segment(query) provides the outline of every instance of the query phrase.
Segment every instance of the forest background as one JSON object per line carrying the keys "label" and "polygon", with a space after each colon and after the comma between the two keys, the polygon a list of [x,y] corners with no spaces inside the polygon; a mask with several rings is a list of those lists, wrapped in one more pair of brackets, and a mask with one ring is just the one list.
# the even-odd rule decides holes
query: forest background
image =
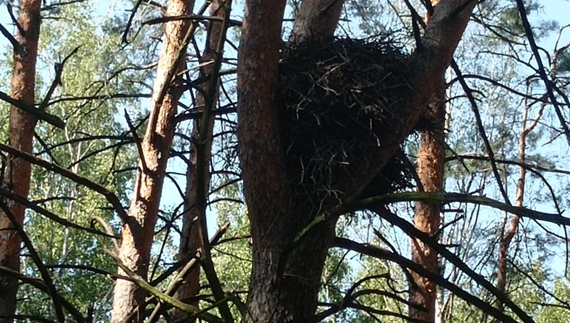
{"label": "forest background", "polygon": [[[542,2],[489,0],[477,4],[445,76],[442,128],[433,120],[413,129],[401,146],[403,167],[387,186],[356,198],[366,205],[345,211],[331,224],[336,236],[327,246],[326,260],[310,282],[316,289],[315,299],[301,292],[294,301],[278,293],[258,296],[255,281],[257,256],[274,265],[264,281],[282,280],[299,273],[293,263],[258,254],[255,217],[248,213],[252,198],[243,195],[243,181],[256,181],[242,174],[245,142],[239,131],[240,113],[239,75],[246,75],[250,63],[237,59],[239,45],[249,38],[241,30],[246,3],[223,1],[198,2],[186,9],[190,1],[139,1],[3,2],[0,74],[3,175],[3,225],[22,241],[16,249],[2,248],[1,276],[14,278],[18,286],[14,306],[3,306],[0,321],[177,321],[190,318],[204,321],[329,322],[493,322],[566,322],[570,320],[570,285],[568,281],[567,192],[570,186],[567,157],[569,144],[567,91],[570,66],[567,0]],[[393,50],[406,58],[416,51],[424,35],[422,24],[430,24],[430,11],[441,6],[439,1],[350,1],[288,1],[280,34],[280,52],[285,56],[287,44],[315,43],[309,52],[322,48],[318,27],[301,33],[295,26],[311,25],[298,17],[340,3],[338,19],[328,17],[339,43],[376,44],[384,54]],[[151,111],[157,111],[158,84],[168,84],[162,95],[171,98],[174,125],[156,123],[172,135],[172,144],[155,145],[157,166],[169,154],[163,181],[149,196],[158,196],[154,222],[144,223],[150,217],[132,209],[141,188],[136,179],[152,162],[147,137],[153,119]],[[25,97],[14,101],[15,50],[22,39],[10,37],[21,32],[15,22],[23,7],[36,5],[42,18],[37,59],[30,103]],[[445,140],[434,140],[446,152],[441,195],[424,195],[420,154],[425,136],[440,134]],[[279,253],[294,256],[322,225],[330,226],[332,221],[311,215],[290,231]],[[29,155],[13,141],[14,125],[9,126],[9,110],[29,112],[33,117],[33,145]],[[13,158],[32,164],[29,193],[15,192],[11,177]],[[129,241],[146,240],[149,258],[141,268],[126,251]],[[168,80],[159,82],[167,46],[175,48],[170,57],[185,53]],[[421,203],[434,204],[439,223],[427,229],[418,227]],[[122,212],[126,210],[149,230],[139,236],[125,237],[132,230]],[[15,202],[26,206],[20,231],[8,215]],[[521,15],[521,3],[527,12],[532,31],[530,38]],[[167,21],[169,10],[188,16],[186,20]],[[329,192],[316,198],[331,211],[330,196]],[[181,38],[166,42],[164,25]],[[464,3],[467,8],[472,1],[441,0],[442,5]],[[17,268],[10,268],[7,255],[20,259]],[[424,238],[407,223],[428,234]],[[256,302],[270,305],[266,312]],[[329,58],[308,65],[326,64]],[[333,87],[324,97],[339,91]],[[425,250],[426,258],[416,256]]]}

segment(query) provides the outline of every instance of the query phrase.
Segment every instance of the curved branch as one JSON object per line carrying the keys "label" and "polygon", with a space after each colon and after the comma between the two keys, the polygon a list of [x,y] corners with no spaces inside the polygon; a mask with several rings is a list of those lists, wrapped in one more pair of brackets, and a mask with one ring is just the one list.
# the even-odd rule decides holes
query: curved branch
{"label": "curved branch", "polygon": [[368,198],[350,204],[347,209],[343,210],[344,212],[367,209],[373,208],[378,205],[383,205],[388,203],[412,201],[451,203],[456,202],[464,202],[487,206],[534,220],[543,221],[566,226],[570,226],[570,218],[564,217],[558,214],[554,214],[537,211],[522,207],[518,207],[506,204],[499,201],[482,196],[475,196],[466,194],[454,193],[437,193],[415,192],[403,192],[384,195]]}
{"label": "curved branch", "polygon": [[[477,307],[486,313],[501,320],[503,322],[516,323],[517,321],[498,310],[494,307],[486,302],[471,294],[451,282],[440,275],[427,270],[422,266],[400,255],[384,249],[374,246],[361,244],[348,239],[336,237],[334,242],[334,246],[355,251],[363,254],[381,259],[385,259],[396,263],[403,267],[410,269],[443,287],[469,303]],[[430,240],[431,243],[424,242],[433,248],[433,244],[440,245]],[[524,322],[535,323],[530,318]],[[412,229],[416,229],[410,225]],[[435,247],[434,250],[438,251]]]}

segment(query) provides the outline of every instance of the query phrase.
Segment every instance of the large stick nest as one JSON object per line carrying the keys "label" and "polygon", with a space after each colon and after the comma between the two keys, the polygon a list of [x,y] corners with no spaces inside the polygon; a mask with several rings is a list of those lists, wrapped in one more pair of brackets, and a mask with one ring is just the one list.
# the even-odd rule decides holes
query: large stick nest
{"label": "large stick nest", "polygon": [[[279,71],[277,99],[280,103],[279,116],[282,142],[287,158],[288,175],[297,187],[320,199],[331,193],[343,193],[339,178],[346,172],[347,166],[356,163],[365,167],[374,163],[368,159],[370,150],[378,148],[381,136],[389,136],[397,122],[393,111],[410,102],[413,70],[410,57],[399,48],[395,42],[386,39],[374,41],[338,39],[331,42],[307,42],[283,50]],[[374,180],[376,193],[392,192],[409,186],[411,174],[408,161],[399,153],[379,176],[382,180]]]}

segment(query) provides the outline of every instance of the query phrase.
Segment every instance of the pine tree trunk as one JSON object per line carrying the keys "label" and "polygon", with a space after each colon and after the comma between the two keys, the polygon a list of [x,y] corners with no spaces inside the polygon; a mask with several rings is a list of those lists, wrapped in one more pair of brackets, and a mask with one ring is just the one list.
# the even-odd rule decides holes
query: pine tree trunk
{"label": "pine tree trunk", "polygon": [[[425,117],[429,120],[430,129],[420,134],[420,149],[418,155],[418,176],[425,192],[442,192],[444,181],[445,137],[444,133],[445,113],[445,79],[441,77]],[[410,290],[410,300],[412,304],[420,305],[424,310],[420,310],[414,306],[410,306],[410,317],[429,322],[434,322],[437,292],[437,285],[419,274],[411,273],[414,280]],[[434,236],[439,229],[441,222],[441,204],[432,202],[417,202],[414,218],[414,225],[418,230]],[[412,239],[412,260],[433,273],[439,273],[438,256],[436,252],[417,239]]]}
{"label": "pine tree trunk", "polygon": [[[290,189],[286,183],[284,160],[277,129],[277,111],[274,100],[275,87],[281,38],[281,26],[286,1],[251,0],[246,2],[246,15],[244,19],[238,59],[238,134],[244,190],[250,220],[253,249],[252,273],[247,304],[248,308],[243,322],[288,322],[287,315],[295,316],[297,311],[280,301],[280,280],[277,274],[279,258],[295,231],[290,227],[291,209],[289,201]],[[290,307],[291,313],[286,312]]]}
{"label": "pine tree trunk", "polygon": [[[499,244],[498,266],[497,273],[497,290],[505,294],[506,290],[508,279],[507,275],[508,255],[512,239],[516,236],[521,218],[515,214],[512,218],[509,226],[507,229],[507,213],[505,216],[502,226]],[[529,119],[528,114],[531,106],[527,105],[524,110],[522,122],[522,129],[519,137],[518,154],[519,160],[522,165],[526,164],[526,143],[527,137],[541,119],[542,112],[539,113],[532,124],[527,126]],[[526,180],[526,167],[520,166],[516,189],[516,196],[515,207],[524,207],[524,199]],[[505,305],[501,300],[497,300],[496,307],[503,312]],[[492,323],[499,323],[496,317]]]}
{"label": "pine tree trunk", "polygon": [[[24,33],[23,35],[19,30],[16,36],[18,47],[14,49],[14,66],[11,86],[12,92],[12,98],[21,100],[30,106],[34,106],[34,98],[37,54],[41,20],[40,12],[41,0],[21,0],[19,4],[19,12],[18,23]],[[9,131],[9,143],[13,147],[27,153],[32,153],[34,128],[36,123],[36,118],[13,106],[10,110]],[[19,271],[20,263],[20,249],[21,237],[12,230],[13,226],[5,214],[0,212],[0,265]],[[23,160],[8,155],[8,163],[2,184],[18,196],[27,197],[29,193],[30,185],[31,165]],[[12,322],[10,316],[14,315],[16,307],[16,296],[18,288],[18,282],[16,278],[0,275],[0,323]],[[20,226],[23,225],[25,210],[23,205],[15,203],[9,203],[10,211]]]}
{"label": "pine tree trunk", "polygon": [[337,26],[339,19],[345,0],[306,0],[302,2],[300,10],[296,18],[290,40],[295,43],[299,43],[308,40],[312,40],[328,38],[332,37]]}
{"label": "pine tree trunk", "polygon": [[[182,86],[176,81],[171,84],[172,76],[169,72],[182,70],[184,61],[176,61],[180,53],[185,53],[184,40],[191,24],[190,20],[177,20],[165,23],[165,34],[162,50],[159,59],[152,99],[153,105],[146,131],[142,144],[142,154],[137,173],[134,189],[134,193],[129,210],[129,217],[123,225],[122,232],[122,241],[118,255],[123,264],[139,276],[147,278],[150,259],[150,251],[153,240],[155,226],[159,209],[167,162],[169,156],[176,124],[175,117],[179,98],[182,92]],[[142,322],[144,318],[144,303],[145,293],[129,280],[117,279],[114,290],[113,309],[111,321],[115,323],[123,322],[129,317],[129,322]],[[166,16],[191,15],[193,8],[194,0],[168,0]],[[119,275],[126,275],[124,271],[119,268]],[[136,311],[135,315],[129,316],[132,311]]]}
{"label": "pine tree trunk", "polygon": [[[240,118],[238,134],[241,146],[249,148],[241,154],[246,197],[252,226],[253,256],[253,265],[248,304],[248,315],[244,318],[244,322],[310,322],[315,314],[321,275],[328,250],[334,237],[335,222],[329,222],[289,252],[288,247],[297,233],[309,224],[312,215],[305,210],[295,210],[283,169],[283,153],[278,143],[275,110],[268,107],[274,106],[273,97],[282,19],[283,11],[274,9],[283,7],[283,1],[278,5],[250,1],[246,12],[250,13],[246,18],[243,32],[238,77],[240,100],[239,110]],[[344,1],[310,0],[303,2],[290,39],[295,42],[333,37]],[[259,148],[267,152],[268,160],[252,152]],[[250,23],[251,19],[263,16],[267,19],[260,23]],[[248,82],[248,75],[252,75],[258,82]],[[263,52],[258,52],[258,46],[263,47]],[[263,165],[263,171],[259,169],[256,165]]]}
{"label": "pine tree trunk", "polygon": [[[199,197],[197,192],[198,178],[198,171],[203,171],[203,176],[206,192],[209,187],[210,179],[209,164],[211,156],[212,134],[214,123],[214,117],[209,117],[208,129],[199,129],[202,125],[202,118],[195,119],[194,123],[190,153],[189,164],[187,170],[187,183],[181,240],[178,256],[179,260],[186,259],[197,252],[201,244],[198,227],[200,223],[198,219],[200,212],[197,207],[197,198],[206,198],[206,196]],[[208,26],[208,44],[201,59],[201,65],[205,66],[200,70],[200,77],[208,80],[198,86],[201,90],[196,93],[196,107],[200,109],[210,108],[214,109],[218,94],[217,89],[212,98],[204,98],[211,86],[217,86],[218,80],[211,79],[215,67],[214,60],[216,56],[214,52],[218,45],[222,31],[222,22],[211,20]],[[199,265],[195,267],[186,275],[175,294],[175,298],[185,302],[196,297],[200,290],[200,274]],[[200,137],[201,131],[207,131],[207,137],[204,150],[206,155],[203,159],[207,163],[200,168],[197,164],[197,150],[195,144]],[[224,18],[225,12],[219,0],[215,0],[210,6],[210,16]],[[172,316],[174,320],[182,319],[187,314],[182,311],[175,309]],[[193,301],[192,305],[197,305],[197,301]]]}
{"label": "pine tree trunk", "polygon": [[[299,232],[305,228],[315,214],[311,214],[305,209],[294,205],[291,184],[287,177],[284,164],[284,152],[280,144],[276,104],[274,97],[279,58],[281,27],[285,1],[248,0],[246,4],[246,14],[243,25],[238,64],[238,134],[244,190],[250,219],[253,250],[253,266],[245,322],[309,322],[314,318],[322,270],[328,249],[334,236],[336,216],[332,216],[291,250],[291,243]],[[347,167],[347,176],[341,203],[350,203],[354,201],[374,176],[388,161],[425,111],[435,89],[433,80],[441,76],[450,62],[453,53],[470,17],[475,1],[447,0],[437,10],[415,57],[418,61],[414,86],[416,90],[409,106],[404,106],[396,112],[394,131],[391,136],[382,139],[377,150],[371,152],[375,165],[356,165]],[[324,201],[323,212],[332,211],[338,204],[338,200]]]}

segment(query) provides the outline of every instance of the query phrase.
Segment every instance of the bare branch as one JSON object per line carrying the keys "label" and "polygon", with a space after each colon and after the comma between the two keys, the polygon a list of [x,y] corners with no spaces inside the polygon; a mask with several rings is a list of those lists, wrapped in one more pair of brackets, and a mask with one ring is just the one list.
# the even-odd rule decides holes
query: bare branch
{"label": "bare branch", "polygon": [[14,50],[18,50],[18,49],[20,45],[19,43],[11,34],[1,23],[0,26],[0,33],[2,33],[12,45]]}
{"label": "bare branch", "polygon": [[38,108],[39,111],[44,111],[48,105],[50,99],[58,85],[62,85],[61,79],[64,67],[69,58],[77,52],[81,46],[77,46],[68,56],[67,55],[61,63],[57,63],[54,65],[55,75],[54,79],[49,89],[42,102]]}
{"label": "bare branch", "polygon": [[570,226],[570,218],[564,217],[562,215],[546,213],[532,210],[522,207],[518,207],[506,204],[496,200],[481,196],[476,196],[457,193],[436,193],[414,192],[404,192],[402,193],[396,193],[368,198],[350,204],[348,210],[358,210],[367,209],[376,205],[383,205],[388,203],[413,201],[439,202],[443,203],[464,202],[487,206],[534,220],[548,222],[560,225]]}
{"label": "bare branch", "polygon": [[41,110],[28,105],[28,104],[21,100],[13,98],[4,92],[0,91],[0,99],[5,101],[37,118],[46,122],[56,127],[61,129],[65,128],[65,122],[58,117],[47,113]]}

